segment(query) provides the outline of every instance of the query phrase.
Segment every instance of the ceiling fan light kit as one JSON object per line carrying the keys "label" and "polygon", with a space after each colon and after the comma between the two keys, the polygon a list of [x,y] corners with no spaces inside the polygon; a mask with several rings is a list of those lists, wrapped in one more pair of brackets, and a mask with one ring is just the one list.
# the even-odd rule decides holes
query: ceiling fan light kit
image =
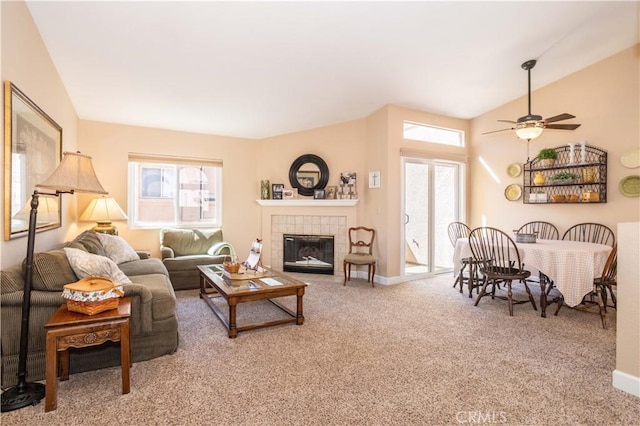
{"label": "ceiling fan light kit", "polygon": [[543,131],[543,126],[538,122],[531,122],[527,123],[519,123],[515,130],[516,134],[518,138],[523,139],[529,140],[534,139],[541,135]]}
{"label": "ceiling fan light kit", "polygon": [[506,122],[514,125],[510,128],[487,132],[482,135],[510,130],[514,130],[518,138],[529,140],[537,138],[542,134],[544,129],[567,130],[574,130],[580,126],[580,124],[549,124],[559,121],[575,118],[573,115],[566,113],[561,114],[544,119],[539,115],[535,115],[531,113],[531,69],[536,65],[537,61],[533,59],[525,62],[520,66],[528,72],[528,114],[517,119],[517,121],[507,120],[497,120],[500,122]]}

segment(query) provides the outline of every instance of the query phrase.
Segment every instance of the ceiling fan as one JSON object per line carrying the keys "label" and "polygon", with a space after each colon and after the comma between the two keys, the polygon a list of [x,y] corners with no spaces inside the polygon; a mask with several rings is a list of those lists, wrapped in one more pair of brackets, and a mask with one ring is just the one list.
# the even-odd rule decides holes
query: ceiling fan
{"label": "ceiling fan", "polygon": [[574,130],[580,126],[580,124],[549,124],[574,118],[576,116],[566,113],[561,114],[544,119],[540,116],[531,114],[531,70],[536,64],[536,60],[532,59],[523,63],[521,67],[528,72],[528,114],[517,119],[517,121],[505,120],[497,120],[500,122],[513,123],[512,127],[504,129],[482,133],[482,135],[510,130],[514,130],[518,138],[530,140],[542,135],[543,129],[570,130]]}

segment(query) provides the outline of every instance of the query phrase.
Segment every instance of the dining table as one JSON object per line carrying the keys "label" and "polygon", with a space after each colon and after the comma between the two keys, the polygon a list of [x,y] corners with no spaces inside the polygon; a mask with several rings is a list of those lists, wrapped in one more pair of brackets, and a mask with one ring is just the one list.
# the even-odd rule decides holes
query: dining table
{"label": "dining table", "polygon": [[[600,277],[612,247],[595,243],[565,240],[551,240],[538,239],[534,243],[521,243],[515,242],[524,269],[531,271],[532,275],[539,275],[541,290],[540,301],[542,317],[546,317],[546,307],[547,303],[546,286],[550,280],[553,284],[562,295],[558,303],[564,302],[571,307],[579,305],[585,296],[594,290],[594,278]],[[468,238],[459,238],[455,245],[453,262],[455,270],[459,270],[465,257],[473,257]]]}

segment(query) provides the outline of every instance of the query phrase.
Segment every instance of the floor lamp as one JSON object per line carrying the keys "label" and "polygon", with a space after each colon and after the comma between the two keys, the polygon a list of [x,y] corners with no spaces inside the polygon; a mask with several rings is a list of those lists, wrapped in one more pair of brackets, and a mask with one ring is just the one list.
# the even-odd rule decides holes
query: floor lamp
{"label": "floor lamp", "polygon": [[5,412],[15,410],[30,405],[36,405],[45,395],[45,386],[40,383],[30,383],[26,382],[31,288],[33,272],[33,260],[38,208],[40,195],[57,196],[64,193],[85,192],[103,194],[107,193],[97,179],[90,157],[79,153],[65,152],[60,164],[48,179],[35,186],[55,191],[54,193],[45,193],[34,190],[31,201],[31,209],[29,219],[25,275],[25,282],[22,305],[21,327],[18,370],[18,382],[16,386],[6,389],[1,396],[2,401],[1,411]]}

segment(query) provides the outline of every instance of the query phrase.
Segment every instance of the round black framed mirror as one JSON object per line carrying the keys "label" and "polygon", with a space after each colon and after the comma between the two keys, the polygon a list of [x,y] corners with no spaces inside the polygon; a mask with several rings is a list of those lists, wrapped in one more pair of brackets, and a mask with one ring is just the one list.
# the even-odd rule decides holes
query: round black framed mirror
{"label": "round black framed mirror", "polygon": [[297,158],[292,164],[289,171],[289,180],[292,187],[297,188],[300,195],[313,196],[316,189],[324,189],[328,183],[329,177],[329,170],[325,161],[317,155],[311,154],[304,154]]}

